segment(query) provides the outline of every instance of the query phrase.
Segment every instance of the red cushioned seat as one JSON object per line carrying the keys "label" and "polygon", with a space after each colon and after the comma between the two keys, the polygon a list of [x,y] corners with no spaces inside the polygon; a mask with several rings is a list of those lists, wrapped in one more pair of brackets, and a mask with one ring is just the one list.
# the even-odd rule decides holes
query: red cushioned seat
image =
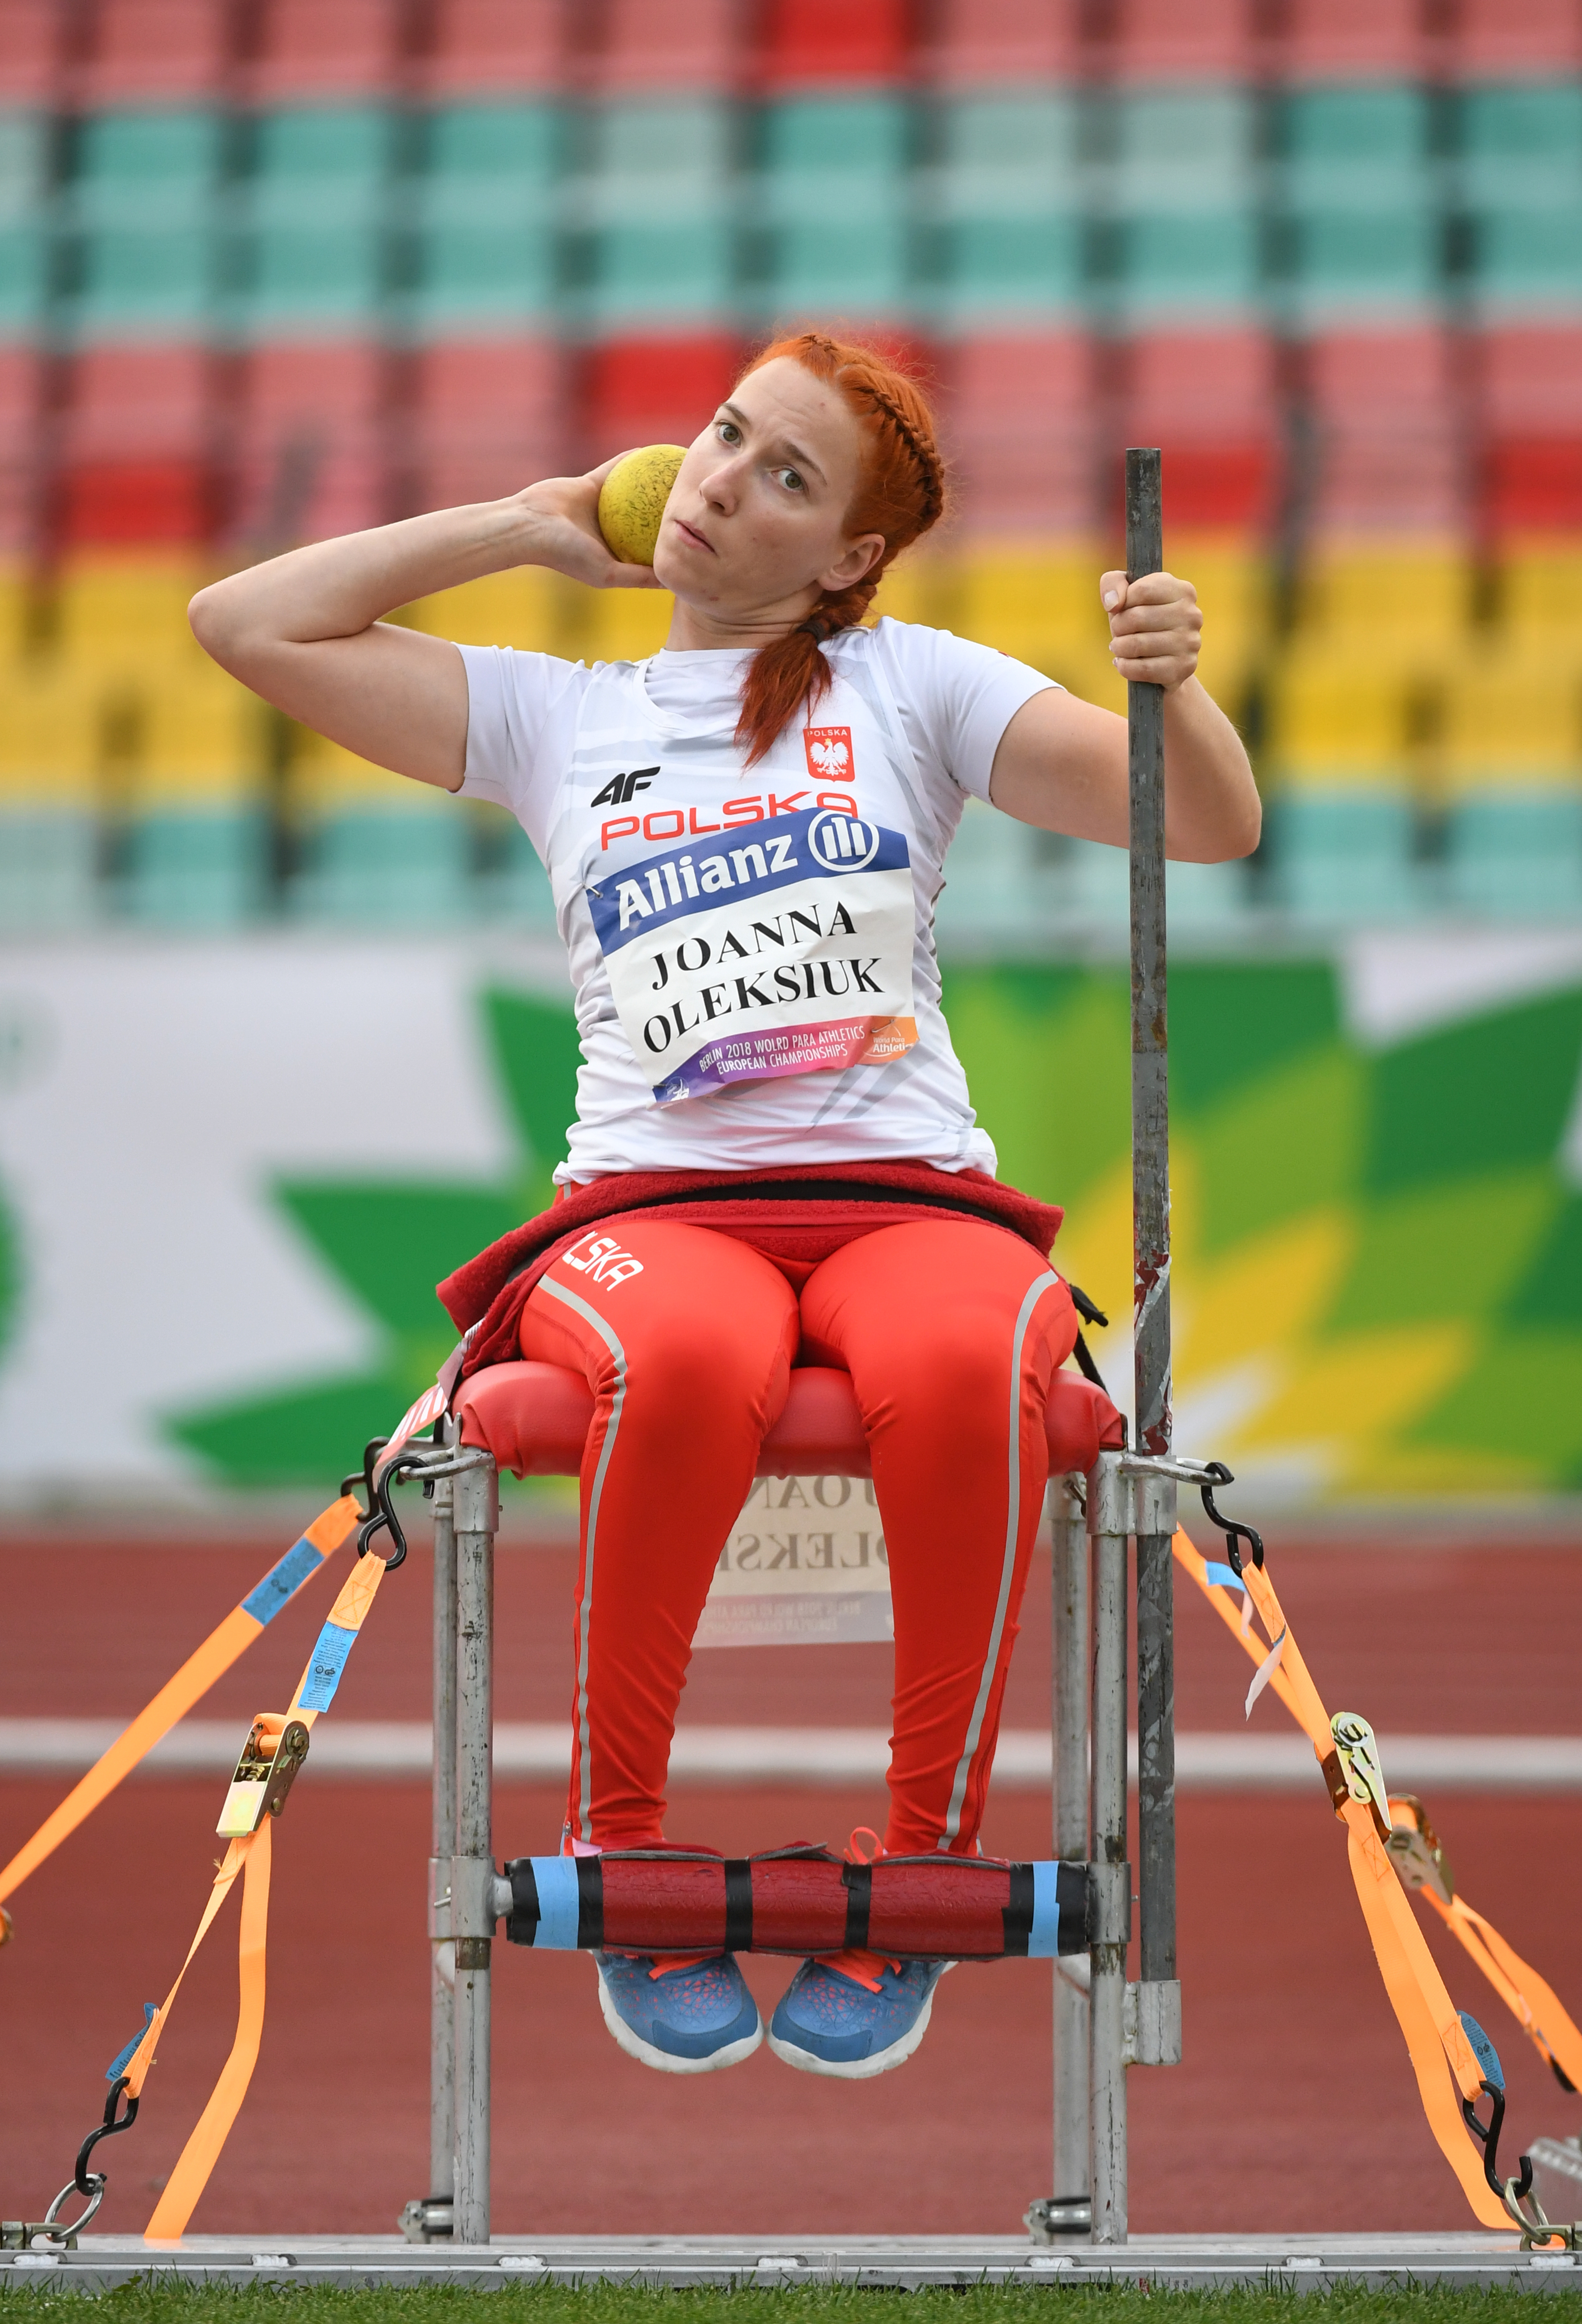
{"label": "red cushioned seat", "polygon": [[[456,1400],[463,1443],[490,1449],[499,1467],[518,1475],[577,1475],[593,1412],[594,1397],[580,1373],[542,1362],[517,1361],[489,1366],[467,1379]],[[810,1366],[792,1370],[786,1406],[762,1445],[758,1475],[869,1475],[869,1454],[849,1374],[838,1370]],[[1103,1390],[1063,1370],[1054,1375],[1045,1415],[1051,1474],[1090,1469],[1101,1447],[1118,1448],[1123,1441],[1123,1418]]]}

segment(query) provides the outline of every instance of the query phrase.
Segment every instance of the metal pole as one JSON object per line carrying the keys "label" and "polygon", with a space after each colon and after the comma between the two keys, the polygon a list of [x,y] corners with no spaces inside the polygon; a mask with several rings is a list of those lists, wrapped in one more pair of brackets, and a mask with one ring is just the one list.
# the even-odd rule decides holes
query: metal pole
{"label": "metal pole", "polygon": [[492,1833],[492,1667],[494,1538],[498,1521],[497,1475],[493,1459],[484,1452],[457,1473],[454,1484],[458,1609],[456,1705],[457,1830],[451,1872],[451,1916],[455,1937],[455,2240],[467,2245],[487,2244],[490,2234],[490,1960],[494,1923]]}
{"label": "metal pole", "polygon": [[[1170,1450],[1170,1204],[1163,692],[1158,685],[1128,685],[1134,1283],[1134,1379],[1137,1450],[1162,1457]],[[1137,1535],[1137,1660],[1139,1729],[1139,1863],[1141,1978],[1144,1986],[1172,1984],[1176,1978],[1176,1931],[1173,1709],[1173,1569],[1169,1533]],[[1125,459],[1127,579],[1162,570],[1161,460],[1158,449],[1132,448]]]}
{"label": "metal pole", "polygon": [[[1084,1502],[1065,1479],[1055,1479],[1051,1489],[1053,1637],[1053,1843],[1056,1858],[1084,1864],[1088,1860],[1088,1548]],[[1089,2168],[1088,2001],[1071,1974],[1083,1959],[1078,1954],[1056,1962],[1054,1977],[1054,2062],[1053,2170],[1054,2207],[1068,2231],[1091,2226],[1087,2190]]]}
{"label": "metal pole", "polygon": [[436,1479],[433,1489],[433,1778],[431,1855],[430,1861],[430,1927],[431,1966],[430,2157],[428,2233],[452,2233],[455,2179],[455,1981],[450,1907],[451,1860],[457,1847],[457,1578],[452,1479]]}
{"label": "metal pole", "polygon": [[1124,1493],[1114,1455],[1102,1456],[1088,1479],[1088,1524],[1092,1533],[1091,1860],[1089,1869],[1089,2027],[1091,2241],[1105,2246],[1124,2243],[1127,2236],[1126,1960],[1130,1925],[1130,1868],[1126,1860],[1126,1700],[1127,1655],[1126,1525],[1116,1507]]}

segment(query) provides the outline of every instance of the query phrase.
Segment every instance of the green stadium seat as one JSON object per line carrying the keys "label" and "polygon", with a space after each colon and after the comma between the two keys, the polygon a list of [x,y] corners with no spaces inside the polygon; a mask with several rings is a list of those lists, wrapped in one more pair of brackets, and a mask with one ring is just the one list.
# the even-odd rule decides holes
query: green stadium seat
{"label": "green stadium seat", "polygon": [[1574,78],[1559,77],[1545,82],[1513,82],[1470,88],[1462,93],[1459,105],[1460,174],[1464,194],[1475,208],[1486,200],[1498,204],[1577,195],[1582,189],[1582,87]]}
{"label": "green stadium seat", "polygon": [[98,910],[98,797],[100,740],[97,700],[78,671],[14,664],[0,674],[6,714],[0,720],[0,930],[8,935],[76,928],[90,924]]}
{"label": "green stadium seat", "polygon": [[1046,316],[1073,309],[1080,300],[1084,277],[1084,226],[1079,214],[1070,213],[977,215],[950,218],[941,230],[943,300],[950,314],[964,321],[986,316],[1010,318],[1021,313]]}
{"label": "green stadium seat", "polygon": [[1260,237],[1258,218],[1248,208],[1205,210],[1182,206],[1158,209],[1122,221],[1122,296],[1129,311],[1146,318],[1170,311],[1202,318],[1243,312],[1256,302],[1260,272]]}
{"label": "green stadium seat", "polygon": [[688,322],[725,313],[733,301],[735,271],[734,226],[728,216],[717,212],[684,217],[659,215],[607,224],[595,235],[587,302],[600,322],[671,316]]}
{"label": "green stadium seat", "polygon": [[590,117],[590,172],[578,185],[578,218],[587,233],[584,303],[602,325],[672,314],[685,322],[723,314],[732,305],[736,268],[735,206],[731,197],[734,130],[730,108],[721,100],[678,92],[672,100],[624,100],[596,107]]}
{"label": "green stadium seat", "polygon": [[1278,899],[1299,918],[1328,922],[1393,921],[1412,917],[1419,908],[1419,887],[1413,860],[1415,817],[1410,798],[1398,789],[1347,788],[1327,791],[1316,786],[1281,792],[1269,803],[1266,820]]}
{"label": "green stadium seat", "polygon": [[444,928],[461,925],[470,915],[470,835],[466,820],[451,805],[448,820],[398,809],[352,809],[328,816],[308,835],[293,900],[294,916],[313,922],[358,927]]}
{"label": "green stadium seat", "polygon": [[846,178],[855,172],[885,174],[902,170],[908,160],[909,111],[902,97],[884,94],[789,99],[766,107],[762,132],[764,167],[772,173]]}
{"label": "green stadium seat", "polygon": [[1426,97],[1416,86],[1382,81],[1374,85],[1307,88],[1291,90],[1284,98],[1281,124],[1285,167],[1293,189],[1324,193],[1358,188],[1365,180],[1379,185],[1393,178],[1415,182],[1427,162],[1429,151],[1429,118]]}
{"label": "green stadium seat", "polygon": [[78,287],[72,316],[79,327],[93,332],[201,324],[219,288],[221,210],[217,199],[223,161],[223,122],[213,111],[188,108],[133,110],[91,116],[84,123],[69,206],[79,241]]}
{"label": "green stadium seat", "polygon": [[1535,308],[1573,311],[1582,299],[1582,186],[1563,200],[1487,204],[1474,211],[1475,275],[1478,298],[1486,308],[1503,308],[1530,314]]}
{"label": "green stadium seat", "polygon": [[512,817],[504,839],[499,868],[482,883],[491,897],[495,916],[513,926],[535,934],[552,936],[556,933],[555,908],[549,876],[528,835]]}
{"label": "green stadium seat", "polygon": [[1582,918],[1582,791],[1548,788],[1524,793],[1503,788],[1496,792],[1469,795],[1457,802],[1448,820],[1446,876],[1449,900],[1462,908],[1493,918],[1522,921]]}
{"label": "green stadium seat", "polygon": [[942,161],[921,179],[922,207],[934,227],[942,302],[948,315],[962,321],[1070,309],[1079,301],[1084,271],[1084,233],[1076,159],[1076,108],[1066,91],[1038,90],[1023,95],[995,93],[947,105],[941,118]]}
{"label": "green stadium seat", "polygon": [[1231,86],[1208,86],[1125,91],[1116,99],[1114,134],[1117,195],[1122,207],[1157,207],[1174,199],[1202,208],[1240,206],[1247,198],[1249,177],[1256,157],[1254,101],[1251,90]]}
{"label": "green stadium seat", "polygon": [[428,124],[429,168],[412,188],[417,279],[412,304],[421,326],[430,330],[545,315],[555,300],[558,277],[555,191],[562,158],[564,117],[548,105],[521,103],[450,106],[436,112]]}
{"label": "green stadium seat", "polygon": [[788,101],[767,108],[763,126],[763,205],[770,247],[767,289],[774,307],[781,312],[884,313],[906,300],[911,275],[910,187],[905,174],[908,111],[900,98],[875,95]]}
{"label": "green stadium seat", "polygon": [[735,124],[732,109],[724,100],[678,89],[656,99],[625,98],[593,107],[588,115],[589,165],[595,196],[605,210],[628,211],[634,203],[657,199],[668,206],[693,208],[717,196],[734,167]]}
{"label": "green stadium seat", "polygon": [[217,930],[242,926],[257,917],[263,908],[269,844],[268,820],[261,810],[218,807],[210,809],[165,810],[140,816],[128,835],[125,896],[128,917],[142,924],[190,930]]}
{"label": "green stadium seat", "polygon": [[262,116],[258,128],[257,167],[242,197],[246,279],[242,305],[248,323],[269,329],[336,320],[352,327],[370,319],[384,296],[389,167],[393,158],[393,118],[376,106],[300,106]]}
{"label": "green stadium seat", "polygon": [[1433,300],[1440,284],[1441,248],[1438,218],[1427,200],[1411,198],[1393,202],[1365,198],[1316,204],[1297,210],[1291,220],[1291,250],[1297,297],[1308,313],[1357,313],[1369,309],[1389,314],[1422,308]]}
{"label": "green stadium seat", "polygon": [[40,111],[0,110],[0,337],[29,337],[42,323],[50,286],[50,234],[46,204],[49,175],[49,121]]}
{"label": "green stadium seat", "polygon": [[245,924],[258,916],[264,902],[270,834],[262,792],[267,730],[257,697],[183,646],[167,668],[148,672],[139,719],[142,765],[133,800],[123,881],[123,899],[129,917],[143,925],[217,930]]}

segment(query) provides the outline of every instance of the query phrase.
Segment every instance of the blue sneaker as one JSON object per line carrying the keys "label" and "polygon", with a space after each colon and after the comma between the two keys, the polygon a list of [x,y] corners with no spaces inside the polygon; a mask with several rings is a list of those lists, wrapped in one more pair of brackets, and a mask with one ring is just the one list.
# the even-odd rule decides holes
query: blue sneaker
{"label": "blue sneaker", "polygon": [[803,1961],[773,2014],[768,2036],[772,2053],[800,2070],[847,2079],[868,2079],[900,2066],[917,2050],[930,2021],[934,1989],[943,1974],[956,1964],[948,1960],[898,1961],[863,1950]]}
{"label": "blue sneaker", "polygon": [[745,1985],[733,1953],[671,1964],[651,1956],[601,1951],[596,1955],[602,2013],[615,2041],[628,2055],[654,2069],[673,2073],[700,2073],[729,2067],[745,2059],[761,2044],[763,2029],[755,2002]]}

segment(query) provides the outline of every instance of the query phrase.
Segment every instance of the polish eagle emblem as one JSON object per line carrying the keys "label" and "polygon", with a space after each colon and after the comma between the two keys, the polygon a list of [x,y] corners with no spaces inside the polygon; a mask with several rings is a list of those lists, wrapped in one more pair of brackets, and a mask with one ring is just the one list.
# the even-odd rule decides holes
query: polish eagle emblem
{"label": "polish eagle emblem", "polygon": [[854,773],[850,728],[847,727],[822,727],[804,729],[808,766],[810,775],[826,780],[848,781]]}

